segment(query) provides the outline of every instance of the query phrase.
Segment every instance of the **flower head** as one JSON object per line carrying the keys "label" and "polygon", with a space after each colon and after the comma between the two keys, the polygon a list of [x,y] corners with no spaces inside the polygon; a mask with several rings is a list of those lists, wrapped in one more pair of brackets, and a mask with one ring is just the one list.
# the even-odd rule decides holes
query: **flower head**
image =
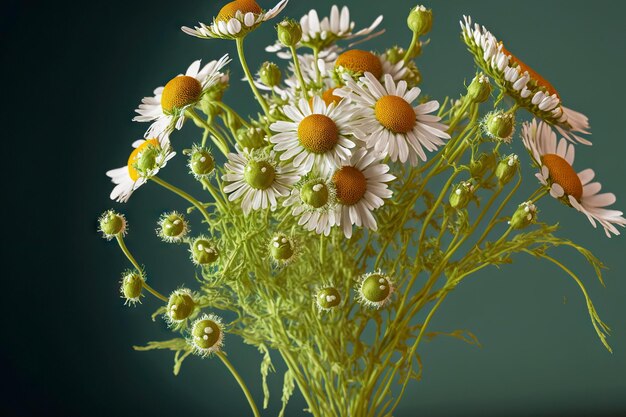
{"label": "flower head", "polygon": [[611,234],[619,235],[616,225],[626,227],[626,222],[621,211],[606,209],[617,200],[613,193],[601,193],[601,184],[597,182],[591,182],[595,176],[593,169],[585,169],[577,174],[573,167],[575,152],[574,146],[570,144],[563,138],[557,142],[557,136],[548,124],[534,120],[530,123],[526,122],[522,128],[522,137],[524,144],[533,158],[535,164],[540,170],[536,175],[540,182],[548,188],[551,196],[585,214],[595,228],[597,222],[603,227],[607,236],[611,238]]}
{"label": "flower head", "polygon": [[220,71],[231,61],[227,54],[218,60],[210,62],[201,68],[201,60],[194,61],[188,68],[186,72],[173,78],[163,87],[155,88],[153,96],[142,99],[142,104],[135,110],[138,115],[132,120],[140,122],[153,122],[146,133],[146,137],[159,135],[166,131],[174,129],[181,129],[185,120],[187,109],[192,108],[200,103],[201,99],[220,83],[227,82],[227,76]]}
{"label": "flower head", "polygon": [[332,181],[324,178],[310,178],[297,184],[292,190],[290,195],[283,204],[285,206],[292,206],[292,216],[300,216],[298,224],[310,231],[315,230],[316,233],[328,236],[332,226],[339,222],[335,218],[336,194],[335,186]]}
{"label": "flower head", "polygon": [[164,241],[170,243],[175,243],[179,242],[186,237],[190,229],[187,221],[183,215],[175,211],[162,214],[158,222],[158,227],[156,230],[157,235]]}
{"label": "flower head", "polygon": [[336,309],[340,307],[343,301],[341,294],[337,288],[332,285],[327,285],[329,286],[324,286],[316,290],[314,296],[315,303],[320,311],[331,311]]}
{"label": "flower head", "polygon": [[204,39],[211,39],[215,38],[226,39],[234,39],[243,37],[258,27],[264,22],[276,17],[284,8],[287,4],[288,0],[281,0],[272,9],[265,11],[253,0],[236,0],[228,3],[222,8],[211,24],[206,24],[199,21],[199,25],[192,28],[184,26],[181,28],[183,32],[189,35]]}
{"label": "flower head", "polygon": [[104,239],[110,240],[115,237],[120,235],[125,236],[127,229],[127,222],[124,215],[116,212],[113,210],[108,210],[102,214],[98,221],[98,229],[103,235]]}
{"label": "flower head", "polygon": [[141,303],[142,292],[145,279],[142,274],[141,274],[135,270],[127,270],[122,275],[122,279],[120,282],[121,286],[120,287],[121,298],[125,298],[125,305],[134,305],[137,303]]}
{"label": "flower head", "polygon": [[229,153],[228,161],[225,165],[226,173],[221,178],[228,183],[224,188],[225,192],[230,194],[229,201],[234,201],[242,197],[241,204],[244,214],[248,215],[250,211],[269,208],[273,211],[277,205],[277,198],[289,195],[289,187],[298,182],[300,176],[296,169],[289,163],[279,162],[273,152],[253,151],[244,151],[237,153]]}
{"label": "flower head", "polygon": [[192,316],[197,306],[194,295],[188,288],[180,288],[171,293],[169,297],[165,315],[167,320],[172,324],[180,323],[186,320]]}
{"label": "flower head", "polygon": [[396,177],[388,173],[390,167],[380,162],[380,156],[360,148],[353,155],[350,160],[343,163],[332,175],[331,180],[336,190],[337,202],[334,215],[336,224],[341,225],[345,236],[349,239],[352,235],[352,225],[362,226],[372,230],[377,230],[377,223],[371,212],[385,204],[383,199],[390,198],[393,194],[386,183],[395,179]]}
{"label": "flower head", "polygon": [[129,156],[127,166],[107,171],[106,175],[110,177],[115,186],[110,195],[110,198],[119,202],[127,202],[133,192],[146,183],[147,180],[158,173],[176,153],[172,151],[169,140],[169,136],[166,134],[157,139],[137,140],[132,145],[134,149]]}
{"label": "flower head", "polygon": [[277,265],[283,266],[289,264],[296,258],[298,250],[296,243],[293,238],[283,233],[277,233],[271,238],[269,245],[269,252],[272,259]]}
{"label": "flower head", "polygon": [[409,160],[412,165],[416,165],[419,157],[424,162],[427,158],[424,149],[434,151],[451,137],[446,131],[447,126],[439,122],[440,118],[430,113],[438,109],[440,104],[436,101],[432,101],[414,106],[413,102],[417,99],[421,91],[417,86],[407,91],[407,83],[403,81],[395,83],[390,75],[386,75],[384,87],[371,73],[367,73],[361,79],[361,83],[357,83],[348,77],[345,78],[346,87],[334,93],[352,101],[362,117],[355,132],[356,136],[365,142],[367,147],[385,156],[389,156],[392,161],[399,161],[403,163]]}
{"label": "flower head", "polygon": [[394,284],[389,276],[385,275],[380,271],[375,271],[377,272],[368,273],[360,277],[360,278],[356,285],[357,299],[363,306],[379,309],[383,307],[391,301],[391,297],[395,289]]}
{"label": "flower head", "polygon": [[190,247],[191,259],[194,264],[200,266],[207,266],[216,262],[220,256],[220,252],[215,242],[206,236],[201,235],[192,242]]}
{"label": "flower head", "polygon": [[304,173],[308,173],[313,170],[321,175],[327,175],[343,162],[349,159],[355,144],[350,138],[353,130],[353,112],[347,104],[342,102],[336,105],[332,102],[329,106],[318,96],[314,96],[312,109],[307,100],[301,99],[296,106],[288,105],[283,108],[284,114],[291,120],[275,122],[270,126],[271,130],[278,133],[270,137],[270,142],[274,144],[274,150],[282,152],[280,156],[281,160],[293,160],[293,165],[298,168]]}
{"label": "flower head", "polygon": [[526,109],[538,118],[555,127],[559,133],[572,142],[576,141],[585,144],[592,144],[586,139],[582,138],[579,134],[589,134],[589,123],[585,115],[563,106],[561,98],[552,84],[505,48],[502,42],[484,27],[477,24],[472,24],[471,17],[464,16],[464,20],[460,22],[463,38],[474,58],[477,65],[486,73],[495,80],[502,90],[516,101],[518,105]]}

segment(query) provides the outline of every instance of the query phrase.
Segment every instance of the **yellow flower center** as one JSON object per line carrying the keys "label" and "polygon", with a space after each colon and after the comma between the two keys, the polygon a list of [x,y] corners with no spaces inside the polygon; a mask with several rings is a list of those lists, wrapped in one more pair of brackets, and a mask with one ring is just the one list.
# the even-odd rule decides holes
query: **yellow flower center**
{"label": "yellow flower center", "polygon": [[129,157],[127,165],[130,178],[135,181],[139,180],[140,174],[136,168],[136,165],[139,161],[142,152],[146,150],[149,146],[153,146],[157,148],[161,147],[157,139],[149,139],[144,142],[138,147],[133,150]]}
{"label": "yellow flower center", "polygon": [[227,21],[234,17],[235,17],[237,11],[241,11],[241,13],[245,14],[251,12],[257,15],[262,13],[261,7],[253,0],[236,0],[229,3],[222,7],[215,20],[218,21]]}
{"label": "yellow flower center", "polygon": [[337,197],[340,203],[346,205],[353,205],[359,202],[365,194],[367,189],[367,181],[363,173],[357,168],[349,166],[344,166],[333,174],[332,180],[336,188]]}
{"label": "yellow flower center", "polygon": [[571,165],[566,160],[560,156],[555,154],[546,154],[541,157],[542,164],[548,168],[550,178],[553,182],[558,184],[563,188],[566,195],[570,195],[580,201],[583,191],[583,184]]}
{"label": "yellow flower center", "polygon": [[535,81],[538,86],[545,88],[547,92],[551,95],[556,94],[560,99],[560,97],[557,91],[550,82],[549,82],[538,73],[514,55],[509,51],[502,44],[502,52],[510,56],[510,62],[518,65],[521,72],[527,71],[531,78]]}
{"label": "yellow flower center", "polygon": [[310,152],[320,154],[324,153],[334,148],[338,141],[339,137],[339,131],[334,121],[330,118],[321,114],[313,114],[304,118],[300,123],[298,127],[298,137],[301,145]]}
{"label": "yellow flower center", "polygon": [[409,103],[401,97],[393,95],[388,95],[380,98],[374,106],[376,119],[387,129],[395,133],[407,133],[413,129],[417,123],[415,111]]}
{"label": "yellow flower center", "polygon": [[161,104],[164,111],[171,112],[176,108],[180,109],[187,105],[192,104],[198,101],[202,92],[202,87],[199,81],[193,77],[189,76],[177,76],[171,80],[166,84],[162,93]]}
{"label": "yellow flower center", "polygon": [[353,49],[340,54],[335,63],[335,68],[342,67],[356,73],[362,74],[366,72],[369,72],[373,74],[375,78],[380,79],[383,73],[382,65],[380,59],[372,53],[368,51]]}
{"label": "yellow flower center", "polygon": [[[321,97],[327,106],[329,106],[333,103],[338,104],[342,99],[342,97],[337,96],[333,94],[336,89],[337,88],[330,88],[322,93]],[[312,96],[309,100],[309,104],[311,109],[313,109],[313,98]]]}

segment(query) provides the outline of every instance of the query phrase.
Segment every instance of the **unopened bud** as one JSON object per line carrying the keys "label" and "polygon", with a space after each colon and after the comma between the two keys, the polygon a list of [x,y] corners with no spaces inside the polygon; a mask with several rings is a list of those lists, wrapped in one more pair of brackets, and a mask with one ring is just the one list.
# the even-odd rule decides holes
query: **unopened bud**
{"label": "unopened bud", "polygon": [[340,305],[342,300],[340,292],[334,287],[326,287],[321,289],[316,293],[315,297],[315,301],[319,309],[328,311]]}
{"label": "unopened bud", "polygon": [[140,301],[142,294],[144,279],[141,274],[136,271],[126,271],[122,276],[120,291],[122,296],[125,300],[125,304],[134,304]]}
{"label": "unopened bud", "polygon": [[511,181],[514,177],[516,173],[519,169],[519,159],[517,155],[511,154],[500,161],[497,166],[495,174],[498,179],[500,184],[504,185]]}
{"label": "unopened bud", "polygon": [[190,317],[194,311],[196,306],[193,296],[190,290],[186,289],[179,289],[172,293],[169,298],[166,313],[168,318],[173,322],[180,322]]}
{"label": "unopened bud", "polygon": [[290,262],[294,257],[296,250],[294,242],[291,238],[284,234],[278,233],[271,239],[269,249],[273,260],[279,263],[284,264]]}
{"label": "unopened bud", "polygon": [[118,213],[113,210],[108,210],[102,214],[102,215],[99,219],[99,231],[103,232],[103,237],[108,240],[119,235],[123,236],[126,232],[127,228],[127,223],[125,217],[121,214]]}
{"label": "unopened bud", "polygon": [[515,118],[513,113],[506,112],[499,110],[488,114],[485,119],[485,127],[487,135],[493,139],[500,140],[506,143],[510,143],[514,131],[515,123]]}
{"label": "unopened bud", "polygon": [[412,9],[407,19],[407,24],[410,30],[414,32],[418,35],[423,35],[427,33],[431,30],[433,18],[432,15],[432,10],[428,9],[421,5],[419,5]]}
{"label": "unopened bud", "polygon": [[536,221],[536,217],[537,209],[535,205],[530,200],[519,205],[509,222],[511,228],[517,230],[525,228],[532,224]]}
{"label": "unopened bud", "polygon": [[265,140],[266,134],[262,129],[258,128],[251,127],[249,128],[242,128],[237,131],[237,140],[242,148],[253,149],[257,149],[261,148],[266,145],[267,145],[267,141]]}
{"label": "unopened bud", "polygon": [[474,103],[482,103],[488,100],[491,95],[492,89],[489,78],[481,73],[476,75],[470,84],[467,89],[467,98]]}
{"label": "unopened bud", "polygon": [[219,252],[214,242],[210,241],[207,237],[201,236],[196,239],[192,244],[190,249],[192,261],[197,265],[203,266],[213,264],[219,257]]}
{"label": "unopened bud", "polygon": [[192,174],[198,179],[205,178],[210,175],[214,171],[215,165],[215,161],[209,149],[204,147],[194,146],[189,157],[188,166]]}
{"label": "unopened bud", "polygon": [[468,181],[462,182],[452,189],[449,198],[449,202],[451,206],[456,209],[464,209],[468,204],[471,200],[473,195],[474,187],[472,183]]}
{"label": "unopened bud", "polygon": [[471,161],[470,164],[470,172],[473,178],[482,178],[486,172],[492,172],[496,165],[496,155],[491,152],[489,153],[482,153],[478,158]]}
{"label": "unopened bud", "polygon": [[288,47],[296,46],[302,37],[302,29],[299,23],[292,19],[285,19],[276,26],[278,38],[280,42],[284,45]]}
{"label": "unopened bud", "polygon": [[262,83],[270,87],[274,87],[279,85],[282,79],[282,74],[280,68],[275,63],[269,62],[264,62],[261,66],[258,72]]}

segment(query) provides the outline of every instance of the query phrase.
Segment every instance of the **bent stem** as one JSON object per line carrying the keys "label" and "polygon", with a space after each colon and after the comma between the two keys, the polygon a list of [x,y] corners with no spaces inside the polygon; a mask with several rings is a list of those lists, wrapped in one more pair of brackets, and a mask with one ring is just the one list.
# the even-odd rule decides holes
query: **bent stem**
{"label": "bent stem", "polygon": [[207,222],[210,223],[210,218],[208,213],[204,207],[203,204],[189,194],[178,188],[155,176],[150,178],[150,179],[165,188],[171,191],[185,199],[197,208],[202,214]]}
{"label": "bent stem", "polygon": [[226,357],[226,355],[222,352],[218,351],[216,354],[228,369],[231,373],[237,382],[244,393],[252,411],[255,417],[260,417],[259,411],[252,396],[243,380],[230,361]]}
{"label": "bent stem", "polygon": [[[132,255],[128,249],[121,234],[116,235],[116,239],[122,251],[133,265],[139,274],[143,277],[143,273],[142,269],[138,263]],[[146,283],[145,279],[143,279],[142,286],[149,292],[157,298],[165,302],[169,302],[168,298],[152,288],[149,284]]]}
{"label": "bent stem", "polygon": [[244,37],[237,37],[236,42],[237,50],[240,62],[243,70],[249,83],[251,89],[257,100],[263,109],[266,116],[270,117],[269,107],[267,103],[259,91],[254,83],[254,79],[250,71],[245,58],[244,51],[243,47]]}

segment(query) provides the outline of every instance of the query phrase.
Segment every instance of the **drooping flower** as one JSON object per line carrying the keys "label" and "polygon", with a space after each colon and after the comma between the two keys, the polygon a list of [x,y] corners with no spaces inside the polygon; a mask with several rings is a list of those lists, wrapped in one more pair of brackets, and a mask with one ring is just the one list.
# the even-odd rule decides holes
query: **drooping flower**
{"label": "drooping flower", "polygon": [[407,83],[403,80],[396,84],[390,75],[386,75],[384,87],[371,73],[366,73],[359,84],[349,77],[345,77],[346,87],[334,93],[345,97],[352,101],[362,117],[355,132],[356,136],[365,142],[367,147],[390,157],[392,161],[399,161],[403,163],[409,160],[412,165],[417,165],[418,157],[424,162],[427,158],[423,148],[429,151],[434,151],[451,137],[446,132],[447,126],[439,122],[440,117],[429,114],[439,108],[439,102],[431,101],[413,107],[413,103],[417,98],[421,91],[417,86],[407,91]]}
{"label": "drooping flower", "polygon": [[337,204],[335,211],[335,221],[342,226],[344,234],[349,239],[352,235],[352,225],[361,226],[374,231],[377,230],[377,224],[372,211],[384,205],[383,199],[392,197],[392,191],[388,189],[387,183],[397,178],[389,173],[389,166],[380,162],[380,156],[365,149],[360,148],[355,151],[350,160],[343,163],[332,175],[331,180],[336,190]]}
{"label": "drooping flower", "polygon": [[518,105],[526,109],[538,118],[555,127],[562,136],[571,141],[589,145],[591,142],[581,137],[580,134],[589,134],[589,127],[588,118],[583,114],[563,106],[560,95],[550,82],[506,49],[501,41],[484,27],[477,24],[472,24],[471,17],[464,16],[464,20],[460,22],[463,38],[474,58],[477,65],[486,73],[495,80],[502,90],[516,101]]}
{"label": "drooping flower", "polygon": [[342,163],[350,158],[351,150],[356,145],[350,138],[354,128],[352,119],[355,114],[348,105],[343,103],[327,105],[320,97],[314,96],[312,109],[308,100],[300,99],[297,105],[288,105],[283,107],[283,112],[290,121],[277,121],[270,126],[271,130],[278,133],[270,137],[270,142],[274,144],[274,150],[281,152],[280,160],[293,160],[293,165],[301,170],[304,175],[314,170],[320,175],[326,176]]}
{"label": "drooping flower", "polygon": [[574,208],[587,216],[592,225],[596,228],[596,222],[600,224],[609,238],[612,234],[619,235],[616,225],[626,227],[626,219],[622,217],[622,211],[606,209],[617,200],[613,193],[601,193],[601,184],[597,182],[591,182],[594,178],[595,174],[592,169],[586,169],[576,174],[573,167],[575,148],[563,138],[557,142],[557,136],[548,124],[534,120],[530,123],[526,122],[522,128],[522,140],[540,171],[536,175],[540,182],[548,188],[551,196]]}
{"label": "drooping flower", "polygon": [[139,115],[134,117],[132,121],[145,122],[153,122],[146,133],[145,137],[161,135],[165,130],[181,129],[186,118],[185,111],[189,108],[197,105],[205,94],[210,93],[212,89],[222,83],[228,83],[228,76],[219,71],[231,61],[227,54],[218,60],[210,62],[201,68],[201,60],[194,61],[188,68],[184,75],[179,75],[170,80],[165,86],[156,88],[153,96],[142,99],[142,104],[135,110]]}
{"label": "drooping flower", "polygon": [[241,204],[244,214],[248,215],[250,211],[269,208],[273,211],[277,205],[277,199],[288,195],[291,186],[299,181],[300,176],[297,170],[289,163],[277,161],[276,155],[272,152],[268,153],[260,151],[243,151],[228,154],[228,161],[225,165],[226,173],[221,178],[228,183],[224,188],[225,193],[229,193],[229,201],[234,201],[242,197]]}
{"label": "drooping flower", "polygon": [[193,29],[189,27],[185,26],[181,28],[183,32],[189,35],[204,39],[211,39],[215,38],[226,39],[235,39],[245,36],[263,23],[277,16],[284,8],[287,4],[289,0],[280,0],[272,9],[265,11],[253,0],[236,0],[228,3],[222,8],[211,24],[207,24],[200,22]]}
{"label": "drooping flower", "polygon": [[132,145],[134,149],[129,157],[127,166],[107,171],[106,175],[110,177],[115,186],[110,195],[110,199],[120,202],[127,202],[133,192],[146,183],[147,180],[158,173],[176,153],[172,151],[169,140],[169,135],[165,134],[156,139],[143,139],[135,141]]}

